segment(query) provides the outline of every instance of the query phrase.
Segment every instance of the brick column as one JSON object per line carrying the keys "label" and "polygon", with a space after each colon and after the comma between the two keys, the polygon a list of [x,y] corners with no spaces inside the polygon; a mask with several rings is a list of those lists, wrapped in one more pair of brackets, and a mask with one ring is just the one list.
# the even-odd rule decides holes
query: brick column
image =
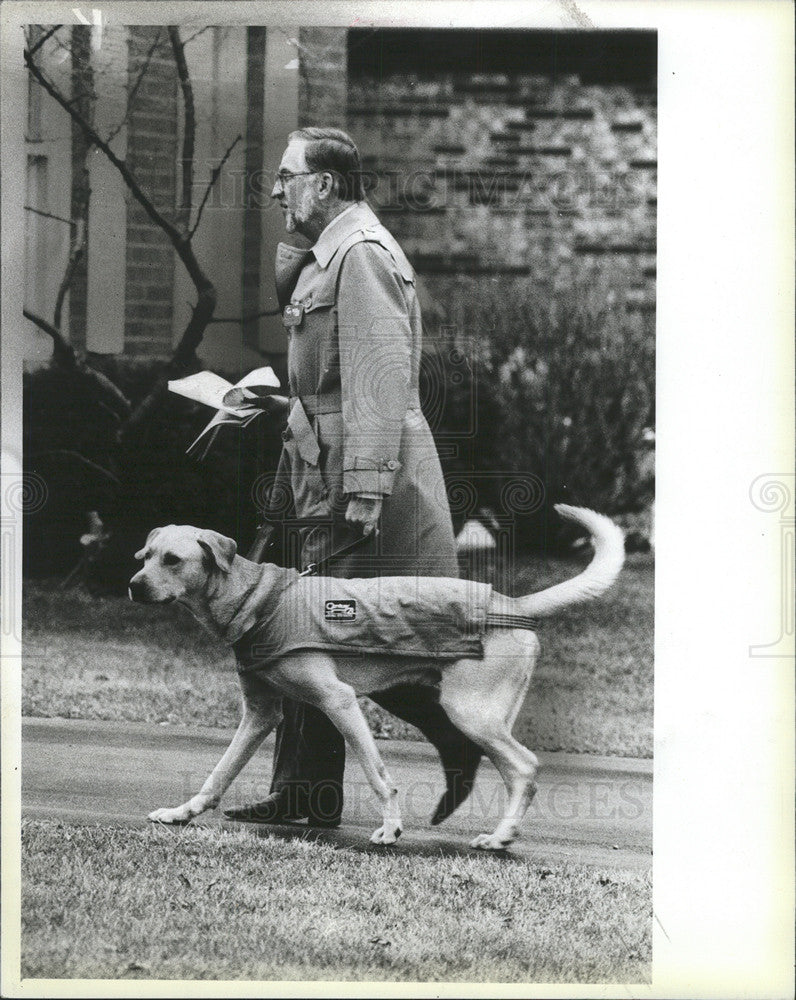
{"label": "brick column", "polygon": [[[157,208],[168,218],[173,218],[176,192],[178,80],[166,27],[135,26],[130,29],[129,78],[132,87],[137,80],[158,33],[160,37],[150,59],[149,65],[134,97],[128,125],[128,165]],[[127,290],[125,310],[125,353],[132,358],[170,357],[172,350],[172,311],[174,252],[168,240],[135,200],[131,198],[127,220]]]}
{"label": "brick column", "polygon": [[299,101],[299,126],[319,125],[347,128],[348,83],[347,78],[347,28],[302,27],[299,32],[300,70]]}

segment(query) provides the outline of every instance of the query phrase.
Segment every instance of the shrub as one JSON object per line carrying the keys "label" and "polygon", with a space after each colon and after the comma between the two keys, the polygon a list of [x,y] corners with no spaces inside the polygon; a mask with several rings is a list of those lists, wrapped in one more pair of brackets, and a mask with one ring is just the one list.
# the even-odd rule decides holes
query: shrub
{"label": "shrub", "polygon": [[[133,555],[152,527],[166,523],[189,523],[213,528],[236,538],[244,548],[253,537],[258,515],[252,498],[253,486],[260,471],[274,467],[281,445],[277,430],[264,418],[241,430],[223,427],[216,445],[202,463],[186,456],[184,451],[211,417],[209,409],[168,394],[131,444],[123,448],[116,443],[118,421],[102,402],[93,383],[81,372],[52,366],[24,376],[25,466],[45,478],[48,489],[47,504],[25,518],[25,572],[34,575],[62,575],[70,571],[81,557],[80,535],[87,529],[87,511],[96,510],[111,534],[108,544],[93,568],[92,580],[100,590],[122,590],[135,566]],[[151,383],[153,367],[106,361],[102,368],[134,402],[141,398]]]}
{"label": "shrub", "polygon": [[[491,508],[498,518],[513,520],[519,545],[554,545],[560,534],[549,514],[552,504],[560,501],[592,507],[612,515],[640,511],[650,505],[654,494],[654,464],[652,453],[655,393],[654,328],[651,314],[619,312],[605,298],[599,303],[580,293],[542,303],[537,293],[517,284],[510,289],[496,287],[481,292],[469,306],[466,320],[461,327],[462,352],[470,352],[470,363],[459,385],[451,385],[437,435],[440,444],[465,420],[468,408],[477,415],[471,440],[459,443],[454,456],[441,446],[446,475],[452,483],[470,479],[478,485],[477,496],[468,495],[468,517],[481,505]],[[535,497],[522,497],[514,505],[505,487],[513,478],[520,484],[529,473],[541,487]]]}

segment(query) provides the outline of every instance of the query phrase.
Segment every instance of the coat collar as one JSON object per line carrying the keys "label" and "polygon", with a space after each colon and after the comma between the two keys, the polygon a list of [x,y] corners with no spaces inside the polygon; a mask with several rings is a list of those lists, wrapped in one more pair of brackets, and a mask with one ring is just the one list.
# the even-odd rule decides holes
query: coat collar
{"label": "coat collar", "polygon": [[340,247],[346,240],[356,232],[363,229],[369,229],[380,225],[379,220],[366,202],[362,201],[354,203],[333,219],[322,232],[316,243],[312,248],[312,252],[320,268],[325,269]]}

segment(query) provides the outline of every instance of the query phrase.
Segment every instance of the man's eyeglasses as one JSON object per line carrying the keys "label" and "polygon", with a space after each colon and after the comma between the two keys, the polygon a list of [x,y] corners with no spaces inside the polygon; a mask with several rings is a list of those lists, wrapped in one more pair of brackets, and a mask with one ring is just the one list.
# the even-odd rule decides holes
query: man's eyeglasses
{"label": "man's eyeglasses", "polygon": [[291,180],[296,177],[312,175],[318,173],[319,171],[292,172],[285,170],[281,170],[276,175],[276,180],[279,185],[283,187]]}

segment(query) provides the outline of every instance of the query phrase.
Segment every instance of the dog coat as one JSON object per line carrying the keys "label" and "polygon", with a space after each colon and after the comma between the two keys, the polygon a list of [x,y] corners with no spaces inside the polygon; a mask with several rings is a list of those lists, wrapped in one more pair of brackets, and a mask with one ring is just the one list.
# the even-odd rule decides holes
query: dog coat
{"label": "dog coat", "polygon": [[273,591],[258,623],[233,644],[239,673],[260,670],[289,653],[307,648],[349,654],[382,654],[453,661],[464,656],[478,658],[483,657],[483,636],[489,623],[487,613],[492,593],[492,585],[465,580],[433,577],[378,577],[370,579],[347,579],[318,576],[301,577],[296,572],[285,576],[286,585]]}

